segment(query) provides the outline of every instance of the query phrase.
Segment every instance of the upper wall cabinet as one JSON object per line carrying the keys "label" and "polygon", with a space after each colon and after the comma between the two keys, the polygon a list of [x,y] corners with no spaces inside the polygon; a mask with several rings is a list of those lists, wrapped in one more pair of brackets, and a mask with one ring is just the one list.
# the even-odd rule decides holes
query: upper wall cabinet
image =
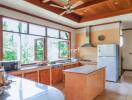
{"label": "upper wall cabinet", "polygon": [[120,23],[111,23],[113,24],[108,24],[96,26],[91,27],[91,40],[92,44],[96,46],[96,45],[101,44],[119,44],[120,42]]}

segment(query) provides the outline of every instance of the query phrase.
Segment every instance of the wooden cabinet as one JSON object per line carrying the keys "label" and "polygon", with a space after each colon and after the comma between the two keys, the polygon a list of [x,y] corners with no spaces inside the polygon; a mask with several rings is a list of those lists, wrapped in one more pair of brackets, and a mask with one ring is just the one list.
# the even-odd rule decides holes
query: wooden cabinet
{"label": "wooden cabinet", "polygon": [[70,65],[64,65],[64,69],[67,69],[72,68],[72,65],[68,64]]}
{"label": "wooden cabinet", "polygon": [[22,73],[10,73],[10,75],[17,76],[18,77],[22,77]]}
{"label": "wooden cabinet", "polygon": [[36,71],[32,72],[28,72],[24,73],[24,78],[32,80],[38,82],[38,72]]}
{"label": "wooden cabinet", "polygon": [[51,75],[52,79],[52,84],[55,84],[60,82],[63,81],[63,69],[65,68],[61,67],[55,67],[57,68],[53,68],[51,69],[51,73],[52,77]]}
{"label": "wooden cabinet", "polygon": [[73,63],[64,65],[64,69],[68,69],[76,67],[80,67],[81,65],[81,63],[79,62],[75,62],[77,63]]}
{"label": "wooden cabinet", "polygon": [[43,69],[45,70],[40,70],[39,73],[39,82],[45,84],[49,85],[50,83],[50,69]]}
{"label": "wooden cabinet", "polygon": [[65,76],[64,77],[64,73],[63,70],[71,68],[78,67],[79,65],[78,61],[77,63],[72,63],[66,64],[62,66],[53,68],[51,66],[51,68],[47,66],[47,67],[36,68],[28,70],[22,70],[8,73],[11,75],[17,76],[19,77],[23,77],[27,79],[34,80],[32,81],[40,82],[40,83],[49,85],[52,84],[56,84],[63,81]]}

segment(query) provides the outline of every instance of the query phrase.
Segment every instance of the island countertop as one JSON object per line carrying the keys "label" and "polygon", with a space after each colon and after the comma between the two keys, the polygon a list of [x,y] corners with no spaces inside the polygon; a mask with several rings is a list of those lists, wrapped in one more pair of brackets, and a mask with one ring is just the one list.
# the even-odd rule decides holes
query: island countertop
{"label": "island countertop", "polygon": [[53,87],[46,85],[42,84],[32,81],[22,78],[15,77],[13,76],[9,76],[9,79],[13,81],[13,83],[11,83],[10,88],[7,90],[6,90],[4,94],[0,95],[0,100],[64,100],[64,96],[62,92],[61,92],[57,89]]}
{"label": "island countertop", "polygon": [[66,72],[75,73],[84,74],[88,74],[101,69],[105,67],[98,67],[95,65],[84,65],[86,66],[76,67],[78,68],[73,68],[65,70],[63,71]]}

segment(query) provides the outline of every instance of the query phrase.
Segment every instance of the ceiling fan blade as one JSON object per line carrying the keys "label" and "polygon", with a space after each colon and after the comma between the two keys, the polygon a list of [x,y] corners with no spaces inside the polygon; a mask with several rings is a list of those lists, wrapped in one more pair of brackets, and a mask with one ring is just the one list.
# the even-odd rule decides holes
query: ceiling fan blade
{"label": "ceiling fan blade", "polygon": [[46,3],[50,1],[52,0],[44,0],[41,2]]}
{"label": "ceiling fan blade", "polygon": [[72,5],[71,8],[72,9],[73,9],[85,3],[82,1],[78,1],[78,2]]}
{"label": "ceiling fan blade", "polygon": [[63,9],[65,8],[57,5],[51,4],[50,5],[50,6],[62,9]]}
{"label": "ceiling fan blade", "polygon": [[60,14],[62,16],[68,11],[65,11]]}

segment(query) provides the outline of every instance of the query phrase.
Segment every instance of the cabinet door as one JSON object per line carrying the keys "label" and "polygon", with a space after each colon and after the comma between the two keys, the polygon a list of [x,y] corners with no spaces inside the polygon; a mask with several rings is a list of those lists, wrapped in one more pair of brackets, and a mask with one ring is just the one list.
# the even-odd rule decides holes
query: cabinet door
{"label": "cabinet door", "polygon": [[51,69],[52,75],[52,84],[55,84],[60,82],[63,81],[63,67],[59,67],[57,68],[53,68]]}
{"label": "cabinet door", "polygon": [[33,72],[28,72],[24,73],[24,78],[32,80],[38,82],[38,75],[37,71]]}
{"label": "cabinet door", "polygon": [[45,70],[40,70],[39,73],[39,82],[45,84],[49,85],[50,83],[50,69],[43,69]]}

